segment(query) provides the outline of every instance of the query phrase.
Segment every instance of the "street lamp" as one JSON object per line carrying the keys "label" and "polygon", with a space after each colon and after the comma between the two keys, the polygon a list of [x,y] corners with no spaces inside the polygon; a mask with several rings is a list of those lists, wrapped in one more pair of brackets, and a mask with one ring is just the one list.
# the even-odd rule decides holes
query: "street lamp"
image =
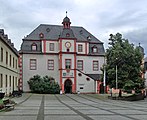
{"label": "street lamp", "polygon": [[104,72],[103,81],[104,93],[105,95],[106,85],[106,68],[105,57],[104,58]]}
{"label": "street lamp", "polygon": [[118,82],[117,69],[117,64],[116,66],[116,91],[118,88]]}
{"label": "street lamp", "polygon": [[[118,88],[118,74],[117,63],[116,64],[116,91]],[[118,59],[117,57],[116,60]]]}

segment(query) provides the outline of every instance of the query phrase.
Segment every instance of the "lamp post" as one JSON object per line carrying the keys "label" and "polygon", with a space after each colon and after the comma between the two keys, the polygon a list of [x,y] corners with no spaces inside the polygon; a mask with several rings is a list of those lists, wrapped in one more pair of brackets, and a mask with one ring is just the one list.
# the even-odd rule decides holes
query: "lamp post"
{"label": "lamp post", "polygon": [[105,56],[104,59],[104,72],[103,81],[104,93],[105,95],[106,85],[106,67],[105,60]]}
{"label": "lamp post", "polygon": [[118,82],[117,69],[117,64],[116,66],[116,91],[118,88]]}
{"label": "lamp post", "polygon": [[[115,65],[116,69],[116,92],[118,88],[118,73],[117,62],[116,63],[116,67]],[[118,59],[119,58],[116,58],[116,62]]]}

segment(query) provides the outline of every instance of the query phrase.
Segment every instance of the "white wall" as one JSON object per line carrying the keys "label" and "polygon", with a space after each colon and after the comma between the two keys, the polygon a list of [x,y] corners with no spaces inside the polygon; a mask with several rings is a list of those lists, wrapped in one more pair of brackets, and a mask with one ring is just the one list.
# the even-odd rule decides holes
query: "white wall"
{"label": "white wall", "polygon": [[[95,81],[87,76],[83,74],[81,75],[83,76],[79,76],[78,74],[81,73],[77,71],[77,92],[78,91],[82,93],[95,93],[96,92],[96,88]],[[88,82],[86,78],[89,78],[90,80]],[[81,89],[82,88],[84,89]]]}
{"label": "white wall", "polygon": [[[76,50],[78,54],[86,54],[86,49],[87,49],[87,54],[89,52],[89,49],[88,48],[90,47],[88,46],[89,44],[87,44],[87,46],[86,46],[86,42],[78,42],[76,43]],[[83,51],[82,52],[78,52],[78,45],[82,45],[83,46]],[[86,47],[88,47],[86,48]]]}
{"label": "white wall", "polygon": [[71,43],[71,47],[69,48],[70,50],[70,52],[74,52],[74,40],[68,40],[64,39],[66,40],[62,40],[62,50],[63,52],[67,52],[67,49],[65,45],[66,42],[70,42]]}
{"label": "white wall", "polygon": [[[19,73],[18,60],[18,56],[6,45],[0,40],[0,55],[1,53],[1,48],[3,48],[3,61],[0,60],[0,74],[2,74],[2,80],[3,80],[2,84],[3,84],[2,88],[0,88],[0,91],[2,91],[6,93],[6,95],[9,95],[10,92],[11,94],[13,90],[18,90],[18,87]],[[6,64],[6,50],[8,53],[8,64]],[[11,56],[11,67],[10,64],[10,54]],[[7,86],[6,83],[6,74],[7,76]],[[14,68],[13,65],[13,57],[14,59]],[[17,64],[17,69],[16,67]],[[11,75],[11,79],[10,78]],[[13,79],[14,77],[14,81]],[[10,83],[11,80],[11,84]]]}
{"label": "white wall", "polygon": [[[104,57],[90,56],[77,56],[77,60],[83,60],[83,71],[84,73],[93,74],[102,74],[102,71],[100,69],[103,65],[104,61]],[[93,61],[95,60],[99,62],[99,67],[98,71],[93,71]]]}
{"label": "white wall", "polygon": [[[55,80],[59,83],[60,79],[59,81],[59,72],[58,67],[59,69],[59,63],[58,56],[56,55],[43,55],[27,54],[23,54],[23,90],[25,91],[29,91],[29,87],[27,82],[32,76],[37,74],[42,76],[46,76],[47,75],[52,77],[56,79]],[[30,70],[30,59],[36,59],[37,61],[37,70]],[[54,70],[48,70],[48,59],[54,59]]]}

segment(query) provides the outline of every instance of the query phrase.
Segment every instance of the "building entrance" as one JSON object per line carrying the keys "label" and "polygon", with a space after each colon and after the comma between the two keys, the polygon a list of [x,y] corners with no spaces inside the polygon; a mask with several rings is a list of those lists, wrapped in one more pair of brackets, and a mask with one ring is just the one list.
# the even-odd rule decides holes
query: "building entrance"
{"label": "building entrance", "polygon": [[68,80],[65,81],[64,85],[64,89],[65,93],[72,93],[72,81],[68,79]]}

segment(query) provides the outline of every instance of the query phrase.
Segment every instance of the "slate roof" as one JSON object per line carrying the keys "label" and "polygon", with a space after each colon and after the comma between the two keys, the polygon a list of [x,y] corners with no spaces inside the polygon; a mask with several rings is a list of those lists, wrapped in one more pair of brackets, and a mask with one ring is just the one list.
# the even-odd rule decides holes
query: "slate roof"
{"label": "slate roof", "polygon": [[[44,34],[44,38],[42,39],[53,40],[58,40],[59,37],[61,37],[64,29],[63,30],[63,26],[59,25],[54,25],[40,24],[37,28],[24,38],[23,40],[40,40],[39,34],[42,33]],[[92,34],[82,27],[74,26],[72,26],[70,27],[71,31],[69,32],[73,32],[72,38],[73,37],[74,37],[78,40],[76,41],[85,41],[99,43],[104,44],[94,36]],[[89,35],[91,39],[89,41],[88,39]]]}
{"label": "slate roof", "polygon": [[7,45],[7,47],[9,47],[18,57],[19,55],[17,50],[14,46],[14,43],[11,42],[11,39],[8,38],[8,35],[4,33],[4,29],[0,29],[0,38],[5,45]]}

